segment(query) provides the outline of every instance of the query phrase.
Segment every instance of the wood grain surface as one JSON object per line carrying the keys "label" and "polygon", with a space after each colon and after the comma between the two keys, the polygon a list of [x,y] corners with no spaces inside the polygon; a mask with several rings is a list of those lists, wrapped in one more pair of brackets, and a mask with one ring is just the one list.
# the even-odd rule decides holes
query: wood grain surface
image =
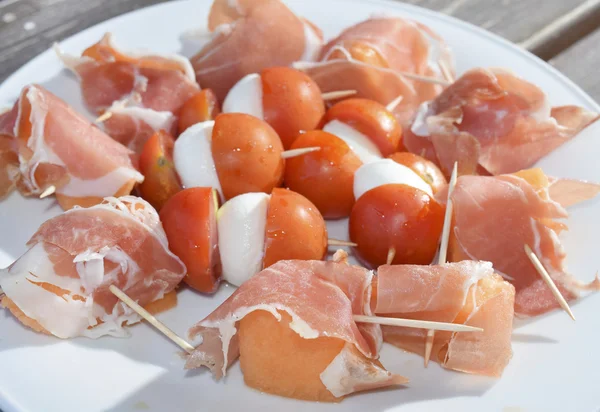
{"label": "wood grain surface", "polygon": [[[593,76],[594,69],[600,64],[600,53],[597,46],[600,35],[596,32],[586,38],[588,34],[600,28],[600,0],[406,0],[410,3],[451,15],[484,28],[519,44],[547,60],[553,58],[551,62],[596,98],[600,100],[600,86]],[[53,42],[58,41],[102,21],[127,12],[161,2],[166,0],[0,0],[0,82],[26,62],[48,48]],[[208,3],[211,0],[196,0]]]}
{"label": "wood grain surface", "polygon": [[569,77],[598,102],[600,102],[600,29],[598,29],[549,61],[553,65]]}

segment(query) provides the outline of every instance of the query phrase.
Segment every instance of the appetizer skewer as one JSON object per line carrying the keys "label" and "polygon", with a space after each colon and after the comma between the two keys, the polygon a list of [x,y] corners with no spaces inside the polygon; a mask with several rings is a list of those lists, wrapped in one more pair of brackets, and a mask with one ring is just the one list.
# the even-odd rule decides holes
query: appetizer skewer
{"label": "appetizer skewer", "polygon": [[19,190],[25,196],[34,195],[46,197],[55,192],[59,204],[66,210],[76,205],[89,206],[99,203],[107,196],[120,196],[129,194],[135,184],[143,181],[143,176],[134,168],[133,153],[91,124],[63,101],[39,85],[25,86],[12,110],[2,115],[2,124],[8,125],[3,132],[13,144],[16,164],[2,164],[3,167],[12,168],[16,171],[12,175]]}

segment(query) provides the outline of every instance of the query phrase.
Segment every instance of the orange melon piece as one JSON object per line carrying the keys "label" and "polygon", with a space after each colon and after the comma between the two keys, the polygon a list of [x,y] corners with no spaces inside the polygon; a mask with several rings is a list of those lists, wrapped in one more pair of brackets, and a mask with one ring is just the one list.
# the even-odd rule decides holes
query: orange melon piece
{"label": "orange melon piece", "polygon": [[175,307],[177,304],[177,294],[174,289],[163,296],[163,298],[159,299],[148,304],[144,307],[147,311],[153,315],[164,312]]}
{"label": "orange melon piece", "polygon": [[[9,310],[21,323],[37,332],[52,335],[39,322],[25,315],[23,311],[8,297],[4,296],[0,301],[0,306]],[[144,307],[149,312],[154,315],[170,309],[176,306],[177,302],[177,295],[175,289],[165,295],[160,299],[150,303]],[[59,296],[61,296],[69,292],[54,285],[43,282],[32,282],[49,291]],[[84,298],[78,295],[74,295],[73,299],[84,300]],[[103,322],[99,319],[97,319],[100,325]]]}
{"label": "orange melon piece", "polygon": [[37,332],[49,335],[51,334],[48,331],[36,321],[30,318],[23,313],[20,309],[11,299],[6,296],[4,296],[0,302],[1,306],[9,310],[21,323]]}
{"label": "orange melon piece", "polygon": [[[464,324],[474,309],[501,292],[504,288],[504,282],[502,277],[495,273],[493,276],[481,278],[476,285],[472,285],[467,294],[469,298],[467,299],[465,304],[452,323]],[[475,299],[471,299],[472,293],[472,288],[476,287]]]}
{"label": "orange melon piece", "polygon": [[279,312],[283,318],[280,322],[269,312],[257,310],[244,317],[239,324],[240,365],[246,385],[263,392],[296,399],[326,402],[337,402],[341,400],[329,392],[321,381],[320,375],[340,352],[346,343],[341,339],[325,337],[313,339],[305,339],[289,328],[291,317],[285,312]]}

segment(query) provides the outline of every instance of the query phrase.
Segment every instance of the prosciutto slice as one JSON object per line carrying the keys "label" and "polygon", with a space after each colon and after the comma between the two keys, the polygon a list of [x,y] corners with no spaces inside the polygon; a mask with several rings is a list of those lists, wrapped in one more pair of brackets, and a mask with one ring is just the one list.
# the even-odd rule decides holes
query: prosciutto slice
{"label": "prosciutto slice", "polygon": [[119,198],[106,198],[103,203],[90,208],[75,208],[45,222],[27,243],[30,249],[9,267],[0,271],[0,287],[5,295],[1,303],[25,324],[37,330],[62,338],[81,336],[95,338],[106,335],[126,336],[127,332],[122,326],[140,321],[139,315],[117,299],[108,289],[110,285],[116,285],[141,305],[156,301],[175,288],[185,275],[186,269],[183,263],[168,250],[168,243],[157,213],[149,204],[140,198],[127,196]]}
{"label": "prosciutto slice", "polygon": [[[404,126],[407,126],[421,103],[435,98],[443,89],[441,85],[406,78],[400,74],[405,73],[430,77],[436,77],[442,80],[451,80],[454,75],[454,64],[449,48],[441,38],[427,27],[414,21],[397,17],[377,17],[359,23],[350,27],[324,46],[318,64],[298,64],[326,91],[356,89],[360,97],[372,99],[386,105],[399,96],[404,97],[395,109],[395,113]],[[450,79],[444,79],[442,65]]]}
{"label": "prosciutto slice", "polygon": [[[568,217],[567,211],[550,196],[553,190],[549,189],[549,181],[540,169],[534,169],[514,175],[488,176],[461,176],[452,194],[454,209],[453,230],[450,237],[449,258],[453,261],[472,259],[491,261],[496,271],[516,287],[515,312],[521,316],[536,316],[560,307],[550,289],[537,272],[525,253],[524,245],[529,245],[547,270],[562,294],[568,300],[575,299],[581,290],[600,290],[600,283],[597,279],[590,284],[583,284],[565,271],[566,255],[557,235],[567,227],[561,220]],[[566,204],[573,204],[598,192],[590,190],[582,197],[582,191],[565,189],[566,180],[561,182],[561,201]]]}
{"label": "prosciutto slice", "polygon": [[598,118],[597,114],[576,106],[551,107],[547,97],[538,87],[505,70],[480,68],[468,71],[434,100],[422,104],[411,128],[404,136],[404,143],[409,151],[422,155],[439,164],[444,172],[449,175],[456,160],[459,165],[459,174],[473,174],[479,172],[495,175],[514,172],[527,168],[574,136],[585,127]]}
{"label": "prosciutto slice", "polygon": [[84,51],[81,58],[65,54],[55,45],[55,49],[62,62],[80,78],[83,99],[89,110],[98,114],[108,111],[113,115],[102,124],[106,132],[112,137],[138,153],[147,139],[156,131],[163,129],[174,134],[177,114],[185,102],[199,92],[200,88],[196,82],[195,75],[189,60],[180,55],[161,55],[122,51],[117,47],[111,34],[107,32],[101,40]]}
{"label": "prosciutto slice", "polygon": [[[190,329],[189,334],[192,339],[199,335],[203,336],[203,341],[190,356],[185,368],[208,366],[218,379],[224,375],[229,364],[239,356],[236,323],[252,312],[259,310],[270,312],[276,319],[281,320],[279,311],[287,313],[292,318],[289,327],[302,338],[311,339],[326,337],[341,339],[347,343],[343,350],[321,374],[321,381],[334,396],[339,397],[357,390],[365,390],[405,382],[404,378],[393,375],[375,363],[378,356],[381,343],[381,333],[377,325],[372,325],[368,328],[359,328],[353,319],[353,314],[371,314],[370,301],[372,273],[366,269],[336,262],[308,261],[280,261],[256,275],[246,282],[226,301],[207,317]],[[364,372],[377,367],[377,374]]]}
{"label": "prosciutto slice", "polygon": [[[13,109],[0,118],[1,132],[2,175],[9,178],[3,178],[0,193],[5,193],[16,183],[22,195],[38,195],[51,185],[55,186],[57,199],[63,208],[67,209],[76,205],[91,205],[101,202],[103,197],[129,194],[135,183],[143,181],[143,176],[136,170],[132,161],[133,152],[115,141],[76,112],[63,101],[39,85],[32,85],[24,88]],[[18,165],[15,161],[14,151],[18,152]]]}
{"label": "prosciutto slice", "polygon": [[[499,377],[512,356],[511,342],[514,298],[515,294],[514,287],[494,273],[491,262],[463,261],[462,262],[428,266],[408,265],[380,266],[377,276],[377,296],[375,312],[382,315],[433,321],[458,323],[483,328],[483,332],[456,333],[439,331],[434,335],[432,358],[446,368],[471,373]],[[424,354],[427,330],[383,326],[384,341],[417,354]]]}
{"label": "prosciutto slice", "polygon": [[162,55],[119,50],[111,33],[106,33],[101,40],[84,51],[81,57],[72,56],[61,51],[59,47],[55,46],[57,54],[64,64],[80,78],[83,99],[89,110],[95,113],[101,113],[117,101],[128,99],[139,100],[138,106],[158,111],[167,111],[175,114],[181,106],[199,90],[191,64],[185,57],[177,55]]}
{"label": "prosciutto slice", "polygon": [[199,83],[213,90],[221,103],[228,92],[235,83],[247,74],[256,73],[266,68],[278,66],[288,66],[296,60],[313,60],[321,47],[323,37],[321,31],[309,22],[297,16],[279,0],[214,0],[209,17],[209,28],[213,33],[213,37],[191,60]]}

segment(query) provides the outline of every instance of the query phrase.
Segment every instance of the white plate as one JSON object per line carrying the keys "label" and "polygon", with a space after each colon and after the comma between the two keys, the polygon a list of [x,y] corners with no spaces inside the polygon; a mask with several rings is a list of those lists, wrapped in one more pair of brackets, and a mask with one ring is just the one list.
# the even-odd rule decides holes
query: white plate
{"label": "white plate", "polygon": [[[131,339],[102,338],[96,341],[84,338],[64,341],[34,333],[24,328],[5,311],[0,312],[0,407],[6,411],[54,411],[149,410],[153,411],[232,410],[285,410],[290,412],[307,408],[326,411],[350,410],[354,411],[377,410],[411,411],[416,410],[493,410],[497,411],[566,410],[590,411],[599,409],[600,355],[597,315],[600,311],[600,295],[575,302],[576,325],[561,311],[516,325],[513,341],[514,356],[501,379],[490,379],[442,370],[436,363],[424,370],[422,358],[387,346],[383,349],[382,360],[386,367],[412,379],[407,388],[351,396],[338,405],[310,404],[263,394],[245,387],[238,365],[233,366],[224,381],[216,383],[207,371],[186,372],[176,347],[145,324],[131,327]],[[329,39],[344,28],[373,14],[391,14],[414,18],[430,26],[445,38],[454,51],[459,73],[476,66],[506,66],[540,86],[548,93],[553,104],[575,104],[600,111],[600,107],[570,81],[544,62],[504,40],[463,22],[420,8],[393,2],[357,0],[287,0],[292,9],[316,23]],[[86,30],[63,42],[62,47],[69,52],[79,52],[96,41],[107,31],[112,31],[123,46],[148,48],[162,53],[181,50],[179,37],[182,32],[205,25],[210,1],[165,3],[121,16]],[[0,267],[8,265],[25,250],[25,242],[43,221],[61,212],[52,200],[25,199],[15,193],[0,205]],[[48,50],[20,69],[0,87],[0,105],[11,105],[24,84],[39,82],[83,112],[77,81],[65,72],[52,52]],[[565,237],[570,269],[582,279],[591,279],[598,268],[596,247],[600,230],[600,202],[595,200],[575,209],[569,222],[570,230]],[[600,181],[597,156],[600,151],[600,124],[594,130],[589,130],[542,161],[547,173]],[[223,287],[215,297],[204,297],[187,290],[181,293],[179,307],[158,317],[182,336],[191,324],[207,315],[231,293],[231,288]],[[345,235],[338,225],[332,232],[336,238]]]}

